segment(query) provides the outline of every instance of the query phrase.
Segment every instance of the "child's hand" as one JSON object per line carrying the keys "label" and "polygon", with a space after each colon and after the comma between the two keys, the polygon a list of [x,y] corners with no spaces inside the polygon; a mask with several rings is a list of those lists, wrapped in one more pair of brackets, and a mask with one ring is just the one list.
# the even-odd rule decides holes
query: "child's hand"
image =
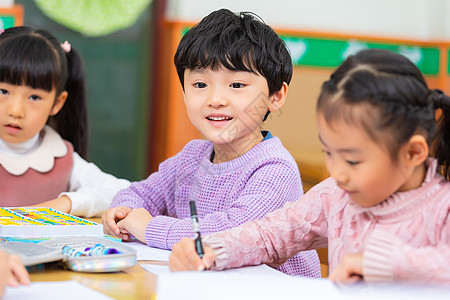
{"label": "child's hand", "polygon": [[145,231],[148,224],[153,218],[151,214],[144,208],[139,208],[137,209],[133,209],[129,212],[128,212],[127,216],[117,223],[117,225],[122,233],[130,234],[146,244],[145,237]]}
{"label": "child's hand", "polygon": [[43,202],[33,205],[31,206],[34,207],[49,207],[65,213],[70,213],[72,204],[70,198],[64,195],[59,198]]}
{"label": "child's hand", "polygon": [[212,248],[208,247],[204,247],[205,253],[202,260],[198,255],[195,249],[195,245],[193,239],[183,238],[177,243],[173,246],[171,254],[169,260],[169,267],[172,272],[179,271],[201,271],[209,269],[213,266],[216,258]]}
{"label": "child's hand", "polygon": [[329,277],[333,282],[342,283],[355,283],[358,281],[363,279],[362,271],[363,265],[363,254],[359,253],[350,253],[346,254],[341,262],[335,269]]}
{"label": "child's hand", "polygon": [[28,285],[30,282],[29,274],[25,267],[24,266],[19,256],[15,255],[9,255],[9,259],[8,257],[9,262],[10,272],[11,274],[9,278],[8,285],[11,286],[17,286],[20,284],[24,285]]}
{"label": "child's hand", "polygon": [[4,251],[0,251],[0,297],[4,294],[7,284],[10,286],[17,286],[20,284],[28,285],[30,282],[29,275],[22,262],[19,256],[15,255],[10,255]]}
{"label": "child's hand", "polygon": [[132,209],[128,207],[115,207],[106,211],[102,216],[102,221],[103,225],[104,233],[114,236],[118,237],[124,240],[128,240],[130,236],[126,233],[122,233],[120,229],[116,223],[125,218]]}

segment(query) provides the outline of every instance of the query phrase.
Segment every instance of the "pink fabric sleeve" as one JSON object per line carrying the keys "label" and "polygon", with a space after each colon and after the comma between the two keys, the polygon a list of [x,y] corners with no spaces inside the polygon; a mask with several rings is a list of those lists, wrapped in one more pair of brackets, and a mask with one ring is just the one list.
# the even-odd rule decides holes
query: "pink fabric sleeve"
{"label": "pink fabric sleeve", "polygon": [[213,249],[216,256],[215,269],[222,269],[261,264],[279,265],[300,251],[327,247],[327,216],[333,189],[330,181],[326,180],[311,190],[295,202],[288,202],[280,209],[268,214],[260,220],[253,221],[226,231],[215,233],[205,237],[204,242]]}
{"label": "pink fabric sleeve", "polygon": [[363,275],[366,282],[383,282],[395,280],[435,284],[450,284],[450,274],[448,271],[450,264],[450,247],[449,243],[450,231],[448,225],[442,234],[443,240],[436,246],[414,247],[405,243],[400,239],[390,234],[380,230],[375,230],[369,239],[364,253],[363,270]]}

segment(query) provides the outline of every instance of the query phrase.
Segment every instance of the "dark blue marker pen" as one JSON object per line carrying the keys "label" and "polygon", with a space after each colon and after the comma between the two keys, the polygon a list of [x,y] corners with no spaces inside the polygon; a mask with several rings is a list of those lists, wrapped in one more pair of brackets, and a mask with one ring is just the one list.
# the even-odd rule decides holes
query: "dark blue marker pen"
{"label": "dark blue marker pen", "polygon": [[196,251],[201,259],[204,255],[204,252],[202,243],[201,238],[200,229],[198,221],[198,217],[196,209],[195,202],[194,201],[190,201],[190,207],[192,223],[193,233],[194,231],[195,245]]}

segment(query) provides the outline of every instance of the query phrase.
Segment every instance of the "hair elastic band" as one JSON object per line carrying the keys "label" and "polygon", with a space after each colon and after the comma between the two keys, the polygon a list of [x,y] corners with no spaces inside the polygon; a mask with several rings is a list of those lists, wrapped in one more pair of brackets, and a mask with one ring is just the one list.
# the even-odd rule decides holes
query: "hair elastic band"
{"label": "hair elastic band", "polygon": [[60,44],[62,48],[65,51],[63,52],[69,53],[71,50],[71,45],[68,41],[64,41],[66,42]]}
{"label": "hair elastic band", "polygon": [[434,89],[431,94],[433,103],[436,108],[442,108],[444,105],[445,98],[445,94],[442,90],[438,89]]}

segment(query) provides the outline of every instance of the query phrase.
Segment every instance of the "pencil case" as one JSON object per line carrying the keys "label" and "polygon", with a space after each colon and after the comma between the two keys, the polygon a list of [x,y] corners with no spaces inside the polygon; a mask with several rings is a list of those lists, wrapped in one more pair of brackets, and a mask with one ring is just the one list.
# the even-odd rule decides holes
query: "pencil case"
{"label": "pencil case", "polygon": [[[68,237],[66,238],[59,238],[45,241],[38,243],[40,245],[54,249],[60,249],[63,253],[63,262],[68,269],[79,272],[114,272],[119,271],[125,268],[133,266],[137,264],[136,250],[121,243],[103,238],[93,237]],[[107,253],[94,253],[94,255],[89,255],[88,248],[95,252],[107,251]],[[69,249],[69,253],[64,253],[63,248]]]}

